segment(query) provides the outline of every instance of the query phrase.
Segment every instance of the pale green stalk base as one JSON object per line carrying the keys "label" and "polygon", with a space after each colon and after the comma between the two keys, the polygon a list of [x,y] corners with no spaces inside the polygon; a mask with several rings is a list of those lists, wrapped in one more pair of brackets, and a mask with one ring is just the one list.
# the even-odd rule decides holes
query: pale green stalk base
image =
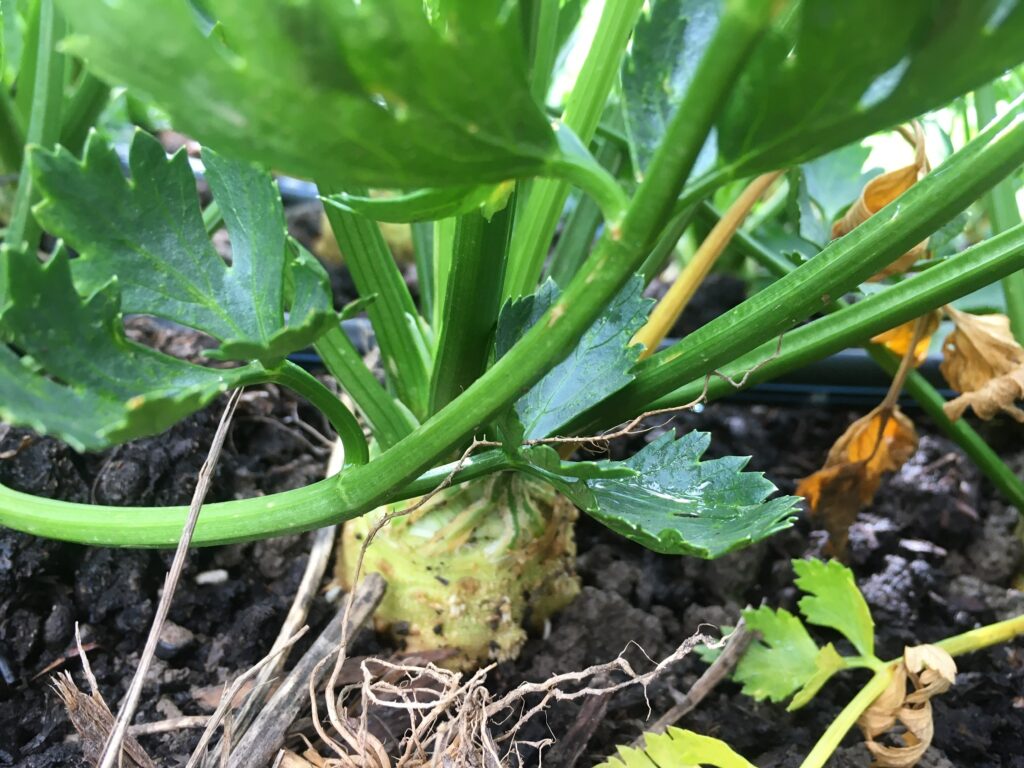
{"label": "pale green stalk base", "polygon": [[[379,630],[389,630],[405,642],[407,652],[427,652],[451,648],[455,655],[436,662],[445,667],[467,670],[489,661],[503,661],[516,657],[526,638],[524,618],[537,625],[577,596],[580,586],[574,570],[576,548],[572,528],[577,515],[575,506],[547,485],[518,473],[502,473],[440,492],[409,516],[395,518],[378,532],[365,554],[362,573],[378,572],[388,581],[388,589],[374,617]],[[350,588],[360,553],[369,530],[389,511],[409,507],[409,501],[348,521],[343,530],[339,577]]]}

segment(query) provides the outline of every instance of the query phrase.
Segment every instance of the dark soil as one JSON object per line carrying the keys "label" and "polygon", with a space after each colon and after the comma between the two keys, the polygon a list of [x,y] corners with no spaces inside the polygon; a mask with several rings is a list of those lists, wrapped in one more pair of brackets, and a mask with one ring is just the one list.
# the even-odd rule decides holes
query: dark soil
{"label": "dark soil", "polygon": [[[875,505],[861,515],[851,535],[851,562],[876,618],[881,655],[894,656],[908,643],[927,642],[1024,611],[1024,593],[1006,589],[1022,566],[1022,547],[1013,534],[1018,518],[952,443],[932,432],[924,417],[917,416],[923,434],[918,454],[883,486]],[[0,765],[73,766],[81,764],[77,744],[42,671],[72,654],[74,623],[79,621],[100,686],[110,703],[120,700],[137,661],[169,558],[166,552],[94,549],[0,532]],[[711,562],[659,556],[628,543],[588,520],[579,524],[579,569],[585,585],[579,598],[551,623],[549,636],[531,638],[519,662],[499,667],[492,683],[498,688],[608,660],[634,643],[654,659],[666,655],[701,623],[731,624],[744,604],[795,605],[790,558],[818,554],[823,538],[802,518],[793,529],[751,549]],[[185,631],[182,639],[163,648],[144,694],[137,722],[210,712],[211,688],[261,658],[277,632],[305,564],[307,536],[195,551],[174,603],[170,619]],[[16,429],[4,430],[0,451],[14,454],[0,462],[0,482],[19,490],[62,499],[120,504],[186,504],[215,425],[216,409],[197,414],[168,433],[95,456],[79,456],[57,442]],[[1024,643],[1018,642],[959,659],[958,685],[935,703],[936,732],[931,765],[1002,766],[1024,766]],[[253,390],[242,403],[210,497],[228,499],[303,486],[322,475],[325,456],[323,443],[294,425],[299,418],[322,430],[315,414],[274,390]],[[785,493],[818,464],[830,444],[856,413],[722,405],[675,419],[678,429],[706,429],[714,434],[710,454],[752,454],[751,468],[766,471]],[[760,767],[796,766],[839,709],[854,695],[865,674],[852,672],[829,683],[811,706],[794,714],[741,696],[733,683],[722,684],[682,725],[726,740]],[[656,715],[673,705],[673,691],[685,691],[704,667],[693,657],[648,690],[650,710],[640,689],[617,694],[578,765],[590,765],[640,733],[650,712]],[[163,765],[181,765],[197,733],[190,731],[142,740]],[[523,738],[561,736],[575,723],[580,706],[568,702],[552,707]],[[851,733],[835,765],[867,765],[866,753]],[[320,597],[309,619],[314,628],[324,624],[330,606]],[[657,432],[614,447],[615,454],[630,451]],[[52,668],[68,668],[80,677],[78,661],[71,657]],[[557,750],[546,755],[544,765],[560,765]],[[1008,459],[1024,469],[1020,447]],[[358,652],[376,650],[365,638]]]}

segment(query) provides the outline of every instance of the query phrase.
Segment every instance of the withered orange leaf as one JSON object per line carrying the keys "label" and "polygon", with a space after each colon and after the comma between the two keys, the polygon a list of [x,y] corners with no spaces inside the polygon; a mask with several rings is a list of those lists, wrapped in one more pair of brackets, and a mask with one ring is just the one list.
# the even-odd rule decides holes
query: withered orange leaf
{"label": "withered orange leaf", "polygon": [[[892,352],[902,358],[907,352],[914,338],[917,319],[899,325],[872,338],[871,342],[883,345]],[[914,347],[914,366],[918,367],[926,359],[932,336],[938,328],[942,315],[941,310],[936,310],[925,316],[926,323],[918,340]]]}
{"label": "withered orange leaf", "polygon": [[[832,230],[833,239],[847,234],[901,195],[917,182],[929,169],[925,151],[924,131],[916,121],[910,129],[901,128],[900,132],[915,149],[914,163],[899,169],[881,174],[868,181],[857,200],[852,204],[843,217],[834,223]],[[874,282],[895,274],[901,274],[926,255],[928,239],[925,239],[869,279]]]}
{"label": "withered orange leaf", "polygon": [[1020,422],[1024,422],[1024,411],[1013,403],[1024,398],[1024,349],[1013,337],[1007,316],[999,314],[974,315],[945,307],[956,327],[943,344],[943,361],[939,368],[951,387],[962,394],[944,405],[945,413],[952,419],[960,418],[969,406],[980,418],[988,420],[1003,411]]}
{"label": "withered orange leaf", "polygon": [[796,489],[797,494],[805,497],[812,513],[821,520],[828,533],[834,554],[842,559],[845,555],[849,527],[855,519],[857,512],[871,502],[877,491],[884,473],[898,470],[916,451],[918,439],[913,423],[896,406],[890,407],[882,405],[853,423],[833,445],[822,469],[801,480]]}

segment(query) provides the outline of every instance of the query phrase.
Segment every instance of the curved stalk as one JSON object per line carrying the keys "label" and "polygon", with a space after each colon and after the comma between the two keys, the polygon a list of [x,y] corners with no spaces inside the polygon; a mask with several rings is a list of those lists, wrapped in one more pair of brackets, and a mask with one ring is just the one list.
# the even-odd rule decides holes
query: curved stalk
{"label": "curved stalk", "polygon": [[[67,502],[26,494],[0,485],[0,519],[3,525],[33,535],[96,546],[172,548],[177,545],[188,511],[188,507],[120,507]],[[308,530],[333,522],[341,522],[355,517],[364,510],[343,509],[337,502],[337,480],[336,476],[302,488],[257,498],[205,504],[193,540],[193,546],[207,546],[252,540]],[[451,484],[459,484],[499,471],[513,468],[514,461],[500,451],[489,451],[466,461],[457,472],[455,463],[436,468],[388,497],[388,503],[425,495],[453,474]]]}
{"label": "curved stalk", "polygon": [[270,372],[272,381],[289,388],[301,395],[325,415],[338,434],[344,449],[344,464],[349,465],[365,464],[369,458],[367,441],[357,420],[339,398],[308,372],[290,361],[285,361],[280,367]]}
{"label": "curved stalk", "polygon": [[[746,385],[750,385],[770,379],[851,346],[864,343],[877,334],[922,315],[994,282],[1004,275],[1024,267],[1024,224],[983,242],[909,279],[785,334],[780,355],[774,355],[778,341],[767,342],[721,367],[720,372],[735,379],[747,375]],[[704,380],[703,374],[653,402],[653,408],[670,407],[691,401],[703,390]],[[708,396],[713,399],[736,390],[728,381],[714,377],[708,386]]]}

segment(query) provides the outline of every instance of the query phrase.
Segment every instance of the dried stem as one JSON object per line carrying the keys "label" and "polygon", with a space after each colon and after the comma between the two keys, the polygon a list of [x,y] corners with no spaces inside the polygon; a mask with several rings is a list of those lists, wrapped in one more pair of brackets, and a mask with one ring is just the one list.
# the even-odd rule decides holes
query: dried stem
{"label": "dried stem", "polygon": [[219,459],[232,417],[243,390],[239,388],[232,392],[223,413],[207,457],[199,472],[196,487],[186,520],[171,567],[166,577],[163,591],[139,664],[101,758],[98,768],[112,768],[121,753],[121,745],[128,727],[139,701],[145,678],[151,663],[179,581],[184,567],[191,541],[203,503],[208,492],[214,470]]}

